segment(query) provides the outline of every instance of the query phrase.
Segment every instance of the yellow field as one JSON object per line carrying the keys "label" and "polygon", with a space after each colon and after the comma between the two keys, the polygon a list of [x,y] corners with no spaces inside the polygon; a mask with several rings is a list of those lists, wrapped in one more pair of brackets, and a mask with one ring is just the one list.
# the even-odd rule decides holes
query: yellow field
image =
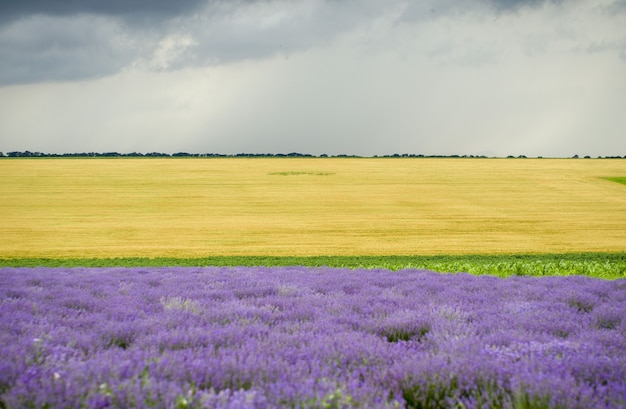
{"label": "yellow field", "polygon": [[0,160],[0,258],[29,257],[197,257],[219,255],[418,255],[486,253],[531,253],[609,251],[626,251],[626,186],[600,178],[607,176],[626,176],[626,160],[542,159],[382,159],[366,158],[190,159],[12,159]]}

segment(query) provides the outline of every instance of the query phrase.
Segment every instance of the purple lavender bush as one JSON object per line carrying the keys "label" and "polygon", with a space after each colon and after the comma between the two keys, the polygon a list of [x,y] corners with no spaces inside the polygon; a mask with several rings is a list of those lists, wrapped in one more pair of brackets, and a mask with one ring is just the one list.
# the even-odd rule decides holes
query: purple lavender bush
{"label": "purple lavender bush", "polygon": [[353,408],[626,408],[626,280],[607,281],[582,277],[510,278],[432,273],[426,271],[348,270],[324,268],[283,267],[279,268],[212,268],[0,269],[0,408]]}

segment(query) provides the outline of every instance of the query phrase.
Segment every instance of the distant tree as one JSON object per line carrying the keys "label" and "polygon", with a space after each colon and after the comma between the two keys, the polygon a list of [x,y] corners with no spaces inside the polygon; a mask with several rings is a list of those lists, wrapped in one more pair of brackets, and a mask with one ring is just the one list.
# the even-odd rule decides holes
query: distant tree
{"label": "distant tree", "polygon": [[576,154],[571,157],[573,158],[578,158],[580,157]]}
{"label": "distant tree", "polygon": [[29,151],[20,152],[18,151],[12,151],[14,152],[9,152],[7,155],[10,157],[29,157],[33,156],[33,153]]}

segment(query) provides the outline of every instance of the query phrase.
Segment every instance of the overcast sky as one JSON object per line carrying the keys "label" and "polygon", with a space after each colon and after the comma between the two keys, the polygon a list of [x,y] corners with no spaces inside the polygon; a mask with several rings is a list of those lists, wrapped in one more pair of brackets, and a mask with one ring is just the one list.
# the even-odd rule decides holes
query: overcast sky
{"label": "overcast sky", "polygon": [[0,151],[92,152],[288,153],[378,155],[398,153],[515,156],[626,155],[626,0],[415,0],[296,0],[186,1],[158,0],[9,0],[0,2]]}

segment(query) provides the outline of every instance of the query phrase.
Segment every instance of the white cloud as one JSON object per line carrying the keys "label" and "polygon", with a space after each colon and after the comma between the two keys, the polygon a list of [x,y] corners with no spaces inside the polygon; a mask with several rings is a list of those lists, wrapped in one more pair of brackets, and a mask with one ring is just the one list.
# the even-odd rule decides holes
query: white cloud
{"label": "white cloud", "polygon": [[159,41],[149,59],[141,59],[133,63],[133,67],[144,67],[151,70],[158,71],[165,70],[172,67],[180,67],[181,63],[180,59],[188,48],[197,44],[190,34],[174,33],[166,36]]}

